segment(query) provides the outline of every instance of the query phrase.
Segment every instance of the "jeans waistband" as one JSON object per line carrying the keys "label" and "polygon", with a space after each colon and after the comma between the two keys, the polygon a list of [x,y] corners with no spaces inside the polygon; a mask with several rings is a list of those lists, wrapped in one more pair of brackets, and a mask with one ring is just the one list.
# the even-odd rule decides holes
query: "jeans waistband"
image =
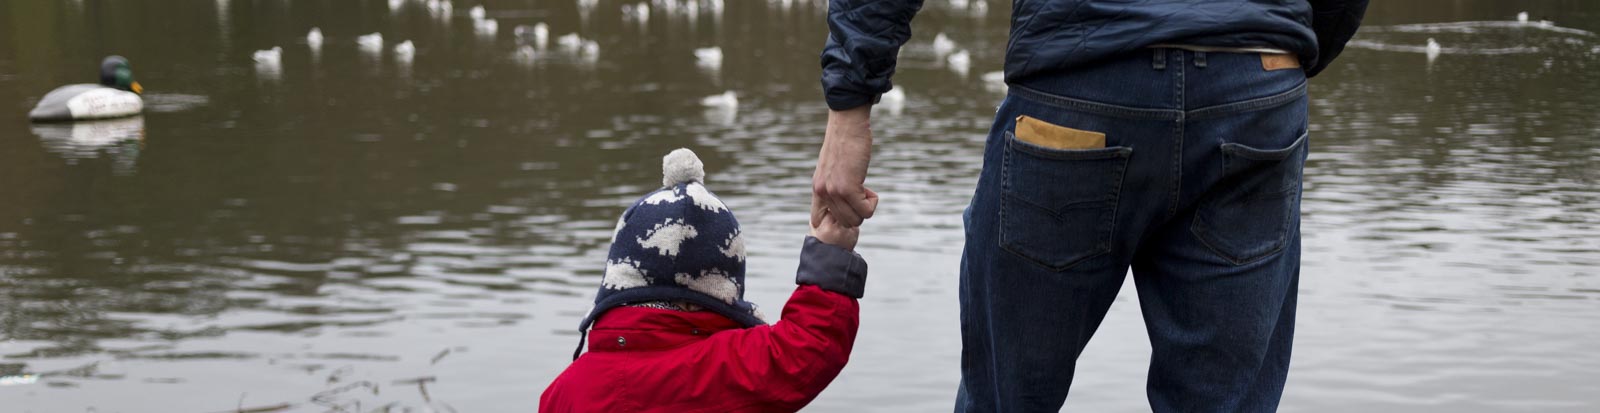
{"label": "jeans waistband", "polygon": [[1303,97],[1307,93],[1303,71],[1287,64],[1298,63],[1288,56],[1253,53],[1210,53],[1171,48],[1153,48],[1125,54],[1096,64],[1033,77],[1013,84],[1010,89],[1014,96],[1065,109],[1088,111],[1109,116],[1144,119],[1205,118],[1274,107]]}

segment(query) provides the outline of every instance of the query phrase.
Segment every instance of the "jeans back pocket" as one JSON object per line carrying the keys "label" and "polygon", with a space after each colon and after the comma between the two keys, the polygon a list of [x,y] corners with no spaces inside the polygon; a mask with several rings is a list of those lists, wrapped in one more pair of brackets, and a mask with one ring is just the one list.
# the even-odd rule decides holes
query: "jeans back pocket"
{"label": "jeans back pocket", "polygon": [[1247,264],[1276,253],[1287,245],[1297,207],[1308,134],[1301,134],[1291,145],[1280,149],[1260,149],[1237,143],[1222,143],[1223,174],[1213,193],[1199,205],[1190,230],[1197,238],[1216,254],[1236,265]]}
{"label": "jeans back pocket", "polygon": [[1110,251],[1113,226],[1124,172],[1133,149],[1128,147],[1114,147],[1078,150],[1051,149],[1017,140],[1011,131],[1006,131],[1003,158],[999,241],[1002,248],[1054,271],[1063,271],[1085,260]]}

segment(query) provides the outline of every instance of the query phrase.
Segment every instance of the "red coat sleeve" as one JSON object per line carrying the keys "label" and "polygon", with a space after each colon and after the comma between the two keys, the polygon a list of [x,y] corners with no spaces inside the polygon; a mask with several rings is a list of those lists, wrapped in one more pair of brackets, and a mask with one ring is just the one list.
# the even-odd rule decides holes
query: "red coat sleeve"
{"label": "red coat sleeve", "polygon": [[796,411],[805,406],[826,388],[841,371],[848,361],[859,326],[859,304],[856,299],[812,285],[801,285],[795,291],[782,311],[782,319],[774,325],[720,332],[709,338],[713,343],[703,348],[713,349],[703,356],[709,361],[706,374],[698,375],[699,384],[728,386],[717,392],[743,393],[723,400],[739,400],[743,405],[725,406],[732,410]]}

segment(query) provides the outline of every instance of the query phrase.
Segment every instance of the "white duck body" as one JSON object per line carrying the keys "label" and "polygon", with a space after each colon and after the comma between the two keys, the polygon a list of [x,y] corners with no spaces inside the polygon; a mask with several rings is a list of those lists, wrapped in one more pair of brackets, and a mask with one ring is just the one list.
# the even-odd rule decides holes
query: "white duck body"
{"label": "white duck body", "polygon": [[66,121],[115,118],[137,115],[142,112],[143,102],[139,94],[98,84],[74,84],[60,87],[46,94],[29,114],[30,121]]}

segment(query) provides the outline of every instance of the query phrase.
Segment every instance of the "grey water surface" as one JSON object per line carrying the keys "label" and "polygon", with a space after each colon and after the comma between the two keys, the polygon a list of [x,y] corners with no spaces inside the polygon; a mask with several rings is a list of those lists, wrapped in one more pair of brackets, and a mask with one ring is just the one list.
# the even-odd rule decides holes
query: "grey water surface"
{"label": "grey water surface", "polygon": [[[821,0],[654,1],[646,21],[623,16],[618,0],[582,10],[575,0],[488,0],[481,3],[499,27],[492,35],[467,12],[478,1],[456,0],[449,15],[420,1],[216,0],[212,1],[0,1],[0,412],[218,412],[257,408],[285,411],[530,411],[579,343],[575,327],[594,296],[614,219],[630,201],[659,184],[659,157],[677,146],[695,149],[706,162],[709,185],[735,210],[745,228],[750,256],[749,297],[775,318],[788,294],[807,218],[809,183],[827,112],[819,93],[817,56],[826,33]],[[1294,365],[1282,405],[1283,411],[1595,411],[1600,409],[1600,39],[1600,5],[1590,1],[1376,1],[1356,42],[1312,87],[1312,151],[1305,173],[1304,254]],[[873,268],[851,365],[807,411],[948,412],[959,376],[957,269],[963,239],[960,215],[976,182],[984,136],[1005,87],[985,80],[1001,67],[1010,2],[985,3],[987,14],[932,0],[918,18],[895,80],[906,96],[902,108],[879,107],[870,185],[884,197],[858,248]],[[1130,281],[1082,358],[1067,408],[1078,411],[1143,411],[1148,346]],[[81,124],[30,125],[26,111],[55,85],[94,81],[100,57],[126,55],[147,95],[143,117]],[[943,32],[971,56],[972,68],[959,71],[930,45]],[[523,49],[514,26],[548,23],[550,45]],[[557,39],[572,32],[595,43],[597,54],[564,48]],[[717,46],[725,56],[720,66],[697,64],[694,49]],[[736,107],[705,107],[701,99],[729,91],[738,96]],[[282,46],[281,63],[254,63],[254,51]],[[378,31],[383,47],[361,48],[355,38]],[[314,52],[304,35],[319,26],[327,41]],[[405,39],[415,44],[414,57],[392,50]],[[1427,38],[1442,45],[1430,58]]]}

